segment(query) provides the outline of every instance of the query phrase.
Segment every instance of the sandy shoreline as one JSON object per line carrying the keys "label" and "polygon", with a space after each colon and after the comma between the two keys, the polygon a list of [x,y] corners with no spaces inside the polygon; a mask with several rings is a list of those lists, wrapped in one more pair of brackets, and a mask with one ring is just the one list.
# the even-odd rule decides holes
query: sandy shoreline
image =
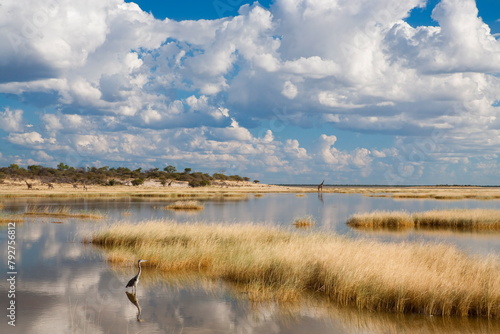
{"label": "sandy shoreline", "polygon": [[82,185],[77,185],[77,189],[71,184],[53,184],[53,189],[49,189],[47,185],[33,180],[27,180],[34,185],[29,190],[24,182],[18,182],[6,181],[0,185],[0,198],[5,197],[113,197],[117,196],[160,197],[177,197],[177,195],[186,195],[196,197],[197,195],[204,196],[212,194],[217,195],[232,194],[275,193],[315,192],[317,190],[310,187],[293,187],[262,184],[256,184],[249,182],[226,182],[224,186],[216,185],[192,188],[180,183],[173,187],[162,186],[158,183],[148,182],[140,186],[131,186],[121,185],[111,186],[87,185],[85,190]]}
{"label": "sandy shoreline", "polygon": [[[302,186],[257,184],[250,182],[226,182],[223,186],[219,185],[192,188],[182,184],[171,187],[161,185],[152,181],[140,186],[127,186],[123,185],[111,186],[88,185],[87,190],[83,190],[83,185],[77,185],[77,189],[71,184],[53,184],[54,189],[49,189],[47,185],[35,180],[27,180],[33,184],[32,189],[28,189],[24,181],[5,181],[0,184],[0,198],[5,197],[107,197],[126,196],[149,197],[179,197],[180,194],[194,197],[199,196],[233,194],[286,193],[317,193],[317,186]],[[396,199],[425,199],[448,200],[473,199],[492,200],[500,199],[500,187],[458,186],[418,186],[410,187],[376,186],[324,186],[323,193],[361,194],[371,197],[390,197]]]}

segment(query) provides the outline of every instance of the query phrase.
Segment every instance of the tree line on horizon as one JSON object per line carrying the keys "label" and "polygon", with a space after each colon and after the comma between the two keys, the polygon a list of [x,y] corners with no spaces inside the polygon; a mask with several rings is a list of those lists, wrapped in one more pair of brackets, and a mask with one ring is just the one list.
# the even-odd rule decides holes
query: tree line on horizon
{"label": "tree line on horizon", "polygon": [[[12,164],[7,167],[0,167],[0,181],[7,179],[15,179],[20,180],[33,179],[37,179],[45,183],[78,183],[90,185],[103,185],[108,186],[121,185],[129,182],[135,186],[141,185],[147,180],[155,180],[160,182],[164,187],[174,181],[185,181],[192,187],[208,186],[215,181],[250,181],[250,178],[237,175],[226,175],[222,173],[215,173],[211,175],[200,172],[193,172],[191,168],[186,168],[181,172],[177,171],[176,167],[169,165],[160,170],[160,168],[153,168],[145,170],[138,168],[133,170],[126,167],[73,167],[61,162],[56,168],[49,167],[45,167],[41,165],[28,165],[26,169],[16,164]],[[254,182],[259,183],[256,179]]]}

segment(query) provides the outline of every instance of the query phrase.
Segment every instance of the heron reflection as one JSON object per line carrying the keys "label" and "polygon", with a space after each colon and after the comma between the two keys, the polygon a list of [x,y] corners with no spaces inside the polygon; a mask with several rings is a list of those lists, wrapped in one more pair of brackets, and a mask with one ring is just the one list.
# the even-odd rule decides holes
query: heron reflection
{"label": "heron reflection", "polygon": [[141,308],[139,302],[139,301],[135,292],[129,292],[127,291],[125,292],[130,302],[135,305],[138,311],[137,314],[137,321],[140,322],[142,321],[141,316]]}

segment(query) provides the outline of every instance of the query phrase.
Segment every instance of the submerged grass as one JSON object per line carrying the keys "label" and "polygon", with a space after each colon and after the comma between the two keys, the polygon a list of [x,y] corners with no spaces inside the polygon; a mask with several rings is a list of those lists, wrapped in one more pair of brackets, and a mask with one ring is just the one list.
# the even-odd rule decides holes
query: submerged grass
{"label": "submerged grass", "polygon": [[246,287],[250,298],[258,299],[277,298],[281,301],[295,301],[306,292],[324,296],[341,305],[353,305],[361,309],[402,313],[419,313],[433,315],[481,316],[495,318],[500,317],[500,259],[496,257],[478,258],[467,256],[452,246],[421,243],[383,243],[365,240],[354,240],[323,233],[296,233],[271,227],[253,225],[183,224],[160,221],[137,224],[117,224],[92,235],[91,242],[108,250],[108,260],[116,262],[128,261],[138,258],[148,259],[147,265],[169,273],[194,272],[216,279],[222,279]]}
{"label": "submerged grass", "polygon": [[203,204],[197,201],[191,200],[187,200],[189,201],[177,201],[172,204],[165,206],[165,209],[172,210],[203,210],[204,208]]}
{"label": "submerged grass", "polygon": [[309,215],[307,215],[295,219],[293,223],[294,226],[298,228],[307,228],[315,225],[315,221],[313,217]]}
{"label": "submerged grass", "polygon": [[454,209],[452,210],[435,210],[423,212],[419,212],[411,214],[403,211],[378,211],[367,213],[356,214],[352,216],[347,220],[347,224],[355,228],[378,229],[396,229],[398,230],[411,228],[422,229],[448,229],[468,231],[500,231],[500,210],[488,209]]}
{"label": "submerged grass", "polygon": [[104,218],[104,215],[98,212],[90,211],[72,211],[70,207],[64,206],[50,207],[52,206],[41,206],[33,205],[28,207],[24,214],[26,216],[50,217],[67,218],[95,219],[100,219]]}

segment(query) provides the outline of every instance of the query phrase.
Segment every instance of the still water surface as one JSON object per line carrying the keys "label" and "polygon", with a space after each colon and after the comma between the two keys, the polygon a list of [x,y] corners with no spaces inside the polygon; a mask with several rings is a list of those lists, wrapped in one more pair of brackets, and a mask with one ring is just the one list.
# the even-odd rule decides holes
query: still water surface
{"label": "still water surface", "polygon": [[[266,194],[260,198],[250,194],[245,200],[205,200],[204,209],[198,213],[180,213],[161,209],[169,202],[154,199],[140,200],[127,198],[111,199],[19,199],[3,200],[4,212],[24,212],[28,205],[67,206],[75,210],[96,210],[106,214],[105,220],[93,221],[74,219],[32,218],[16,225],[16,328],[7,325],[6,311],[1,312],[0,333],[246,333],[305,333],[309,334],[332,333],[500,333],[500,320],[443,318],[414,315],[406,316],[365,312],[323,304],[319,301],[311,301],[303,305],[253,305],[239,293],[223,282],[209,282],[199,278],[181,279],[158,276],[152,269],[145,270],[136,297],[126,294],[125,284],[136,272],[136,268],[111,268],[100,250],[82,243],[82,239],[93,231],[118,221],[137,223],[145,220],[168,219],[186,223],[198,221],[231,223],[245,222],[290,227],[294,219],[306,215],[312,215],[317,223],[314,228],[355,238],[376,238],[386,242],[410,240],[451,243],[468,253],[477,255],[500,254],[500,235],[493,233],[463,233],[445,232],[365,233],[352,230],[344,224],[350,214],[375,210],[406,210],[411,212],[435,209],[462,208],[500,208],[500,201],[477,201],[395,200],[388,198],[373,198],[355,194],[307,194],[300,198],[294,194]],[[0,244],[2,263],[7,263],[7,226],[0,228]],[[4,311],[7,306],[7,285],[4,280],[0,286],[0,298]]]}

